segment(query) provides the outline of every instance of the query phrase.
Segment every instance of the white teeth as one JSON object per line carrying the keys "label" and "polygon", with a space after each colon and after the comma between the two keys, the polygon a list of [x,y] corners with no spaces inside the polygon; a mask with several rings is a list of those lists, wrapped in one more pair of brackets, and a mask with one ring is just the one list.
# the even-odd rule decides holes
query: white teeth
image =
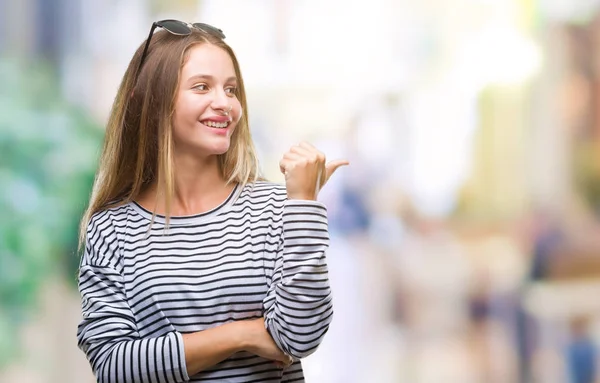
{"label": "white teeth", "polygon": [[228,126],[229,122],[221,122],[205,121],[204,124],[210,127],[219,128],[225,128]]}

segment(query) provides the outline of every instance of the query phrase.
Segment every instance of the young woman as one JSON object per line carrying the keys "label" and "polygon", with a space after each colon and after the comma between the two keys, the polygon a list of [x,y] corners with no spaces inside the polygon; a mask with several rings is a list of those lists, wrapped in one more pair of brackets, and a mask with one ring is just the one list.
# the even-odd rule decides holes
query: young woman
{"label": "young woman", "polygon": [[155,22],[145,43],[136,51],[120,85],[107,127],[104,146],[90,204],[81,226],[81,243],[85,245],[79,278],[83,317],[77,331],[78,342],[100,382],[288,382],[304,380],[300,360],[315,351],[327,331],[333,313],[325,253],[329,241],[326,208],[316,200],[318,192],[337,168],[348,163],[342,160],[325,163],[325,156],[307,142],[290,148],[279,163],[285,178],[285,186],[262,181],[249,129],[244,85],[237,60],[221,30],[205,24],[189,24],[174,20]]}

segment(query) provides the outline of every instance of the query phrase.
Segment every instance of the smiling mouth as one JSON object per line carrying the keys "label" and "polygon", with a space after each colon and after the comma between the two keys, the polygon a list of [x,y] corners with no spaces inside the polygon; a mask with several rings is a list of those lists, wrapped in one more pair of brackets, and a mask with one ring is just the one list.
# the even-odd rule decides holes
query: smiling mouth
{"label": "smiling mouth", "polygon": [[228,127],[232,121],[218,122],[207,120],[204,121],[201,121],[201,123],[209,127],[213,128],[224,129]]}

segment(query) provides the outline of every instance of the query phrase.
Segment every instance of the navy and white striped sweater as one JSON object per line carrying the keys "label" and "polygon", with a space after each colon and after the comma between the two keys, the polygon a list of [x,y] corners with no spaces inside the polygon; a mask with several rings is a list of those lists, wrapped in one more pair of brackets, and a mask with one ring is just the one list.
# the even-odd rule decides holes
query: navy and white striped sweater
{"label": "navy and white striped sweater", "polygon": [[[157,215],[150,230],[152,214],[134,202],[99,212],[92,217],[88,226],[85,252],[81,263],[79,279],[83,317],[77,332],[79,346],[86,354],[99,382],[304,382],[300,359],[314,352],[326,333],[333,314],[325,253],[329,242],[326,207],[317,201],[287,200],[285,186],[263,182],[236,187],[225,203],[206,213],[184,217],[171,217],[167,231],[164,217]],[[278,346],[296,360],[289,368],[282,370],[270,361],[246,352],[237,353],[209,369],[191,377],[187,376],[182,334],[200,331],[232,321],[262,317]]]}

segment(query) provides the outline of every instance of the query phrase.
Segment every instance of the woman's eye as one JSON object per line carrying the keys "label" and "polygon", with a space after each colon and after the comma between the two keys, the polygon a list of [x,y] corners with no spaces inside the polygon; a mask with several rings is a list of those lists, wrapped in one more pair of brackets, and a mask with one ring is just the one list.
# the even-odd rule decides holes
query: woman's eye
{"label": "woman's eye", "polygon": [[225,89],[226,93],[230,94],[231,95],[235,95],[236,89],[235,87],[230,87]]}
{"label": "woman's eye", "polygon": [[194,89],[201,91],[205,91],[209,89],[208,88],[206,84],[199,84],[195,86],[194,85]]}

